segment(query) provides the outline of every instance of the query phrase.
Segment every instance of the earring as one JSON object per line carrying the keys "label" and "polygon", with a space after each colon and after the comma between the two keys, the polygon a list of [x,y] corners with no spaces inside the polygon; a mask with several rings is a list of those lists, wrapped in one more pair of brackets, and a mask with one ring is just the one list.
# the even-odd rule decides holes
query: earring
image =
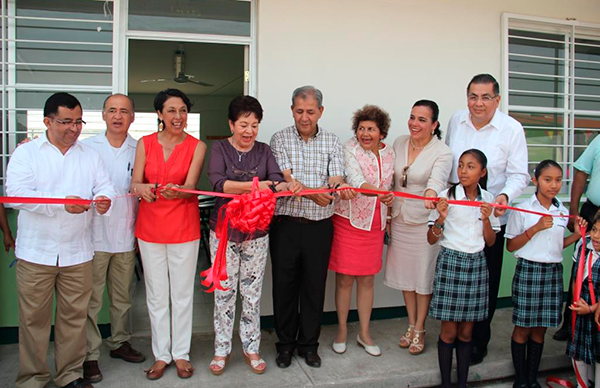
{"label": "earring", "polygon": [[158,130],[161,131],[164,129],[164,122],[161,120],[158,125]]}

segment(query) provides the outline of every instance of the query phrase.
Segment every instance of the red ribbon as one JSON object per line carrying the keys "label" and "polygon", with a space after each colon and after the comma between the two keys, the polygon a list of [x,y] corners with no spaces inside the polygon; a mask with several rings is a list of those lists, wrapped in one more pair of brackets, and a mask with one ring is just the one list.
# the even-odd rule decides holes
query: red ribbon
{"label": "red ribbon", "polygon": [[[273,216],[276,198],[287,197],[295,195],[301,196],[339,192],[345,190],[353,190],[358,193],[376,195],[392,193],[395,197],[426,201],[438,201],[441,197],[428,197],[397,191],[381,191],[349,187],[334,189],[316,189],[304,190],[297,194],[288,191],[275,193],[268,189],[258,191],[258,178],[254,176],[252,192],[240,195],[205,191],[182,189],[173,187],[169,189],[182,192],[199,195],[206,195],[225,198],[232,198],[232,201],[225,205],[225,216],[222,220],[220,212],[215,233],[219,239],[219,244],[213,266],[200,274],[203,278],[201,284],[208,288],[206,292],[212,292],[216,289],[225,290],[219,283],[227,279],[226,264],[227,230],[229,225],[245,233],[252,233],[258,230],[267,230]],[[493,203],[489,203],[492,207],[523,212],[543,216],[577,218],[574,216],[549,214]],[[479,201],[456,200],[448,200],[449,204],[464,206],[478,207],[485,202]],[[585,244],[585,231],[583,231],[582,238]]]}
{"label": "red ribbon", "polygon": [[[221,285],[221,281],[227,280],[226,255],[228,240],[228,233],[229,225],[243,233],[253,233],[257,231],[266,231],[270,224],[274,213],[276,201],[275,195],[270,189],[260,190],[259,185],[258,177],[253,177],[252,189],[250,193],[239,195],[234,195],[232,200],[226,204],[219,211],[217,226],[215,232],[219,242],[213,265],[208,269],[201,272],[202,279],[201,284],[207,288],[206,292],[212,292],[216,289],[223,291],[227,290]],[[231,194],[225,196],[231,199]],[[224,219],[222,217],[224,209]],[[222,198],[226,195],[220,195]],[[184,190],[188,192],[191,190]]]}

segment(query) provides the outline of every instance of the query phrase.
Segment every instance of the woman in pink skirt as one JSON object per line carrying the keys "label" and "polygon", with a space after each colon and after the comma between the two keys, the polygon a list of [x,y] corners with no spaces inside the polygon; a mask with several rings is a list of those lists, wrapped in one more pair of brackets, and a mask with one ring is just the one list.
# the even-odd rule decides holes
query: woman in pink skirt
{"label": "woman in pink skirt", "polygon": [[[353,284],[356,279],[357,286],[357,304],[360,326],[357,342],[369,355],[378,356],[382,353],[374,343],[368,330],[374,295],[374,275],[381,271],[385,228],[388,209],[393,203],[395,197],[391,194],[367,195],[360,194],[352,200],[337,200],[336,211],[333,217],[334,233],[329,269],[336,272],[336,286],[335,299],[339,325],[338,331],[332,349],[339,354],[346,352],[347,328],[347,321]],[[344,150],[346,180],[352,187],[381,191],[389,191],[393,184],[395,150],[382,142],[387,135],[391,121],[387,112],[373,105],[367,105],[354,113],[352,126],[355,136],[345,143]]]}

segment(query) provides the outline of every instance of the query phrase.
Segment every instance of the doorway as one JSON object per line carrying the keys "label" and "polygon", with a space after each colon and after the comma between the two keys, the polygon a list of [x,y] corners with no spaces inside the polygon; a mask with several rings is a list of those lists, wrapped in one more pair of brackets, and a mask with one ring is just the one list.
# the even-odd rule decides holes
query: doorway
{"label": "doorway", "polygon": [[[134,138],[138,139],[157,130],[157,116],[153,106],[154,97],[159,91],[169,88],[175,88],[184,92],[194,104],[189,115],[187,132],[205,142],[208,147],[204,167],[199,184],[201,190],[211,190],[206,170],[211,147],[213,141],[228,137],[230,133],[227,120],[228,105],[232,98],[247,93],[248,45],[129,39],[127,88],[129,96],[134,99],[136,106],[136,118],[129,131]],[[198,280],[195,281],[194,296],[193,333],[212,333],[213,295],[202,293]],[[135,286],[131,313],[132,331],[135,335],[150,335],[150,324],[146,304],[143,278]],[[197,273],[208,266],[209,260],[206,256],[204,248],[200,247]],[[141,269],[138,273],[143,277]]]}

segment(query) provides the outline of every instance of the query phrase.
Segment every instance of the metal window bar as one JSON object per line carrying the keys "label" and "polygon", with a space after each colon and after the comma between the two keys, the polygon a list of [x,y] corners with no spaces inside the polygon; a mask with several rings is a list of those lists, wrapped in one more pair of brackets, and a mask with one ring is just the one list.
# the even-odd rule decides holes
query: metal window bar
{"label": "metal window bar", "polygon": [[554,57],[550,57],[535,55],[516,53],[508,53],[509,58],[510,57],[515,57],[532,58],[537,59],[552,60],[565,61],[565,58]]}
{"label": "metal window bar", "polygon": [[94,23],[98,23],[113,24],[113,20],[91,19],[80,19],[58,18],[37,17],[27,16],[7,16],[7,19],[20,20],[38,20],[42,21],[61,22],[71,22]]}

